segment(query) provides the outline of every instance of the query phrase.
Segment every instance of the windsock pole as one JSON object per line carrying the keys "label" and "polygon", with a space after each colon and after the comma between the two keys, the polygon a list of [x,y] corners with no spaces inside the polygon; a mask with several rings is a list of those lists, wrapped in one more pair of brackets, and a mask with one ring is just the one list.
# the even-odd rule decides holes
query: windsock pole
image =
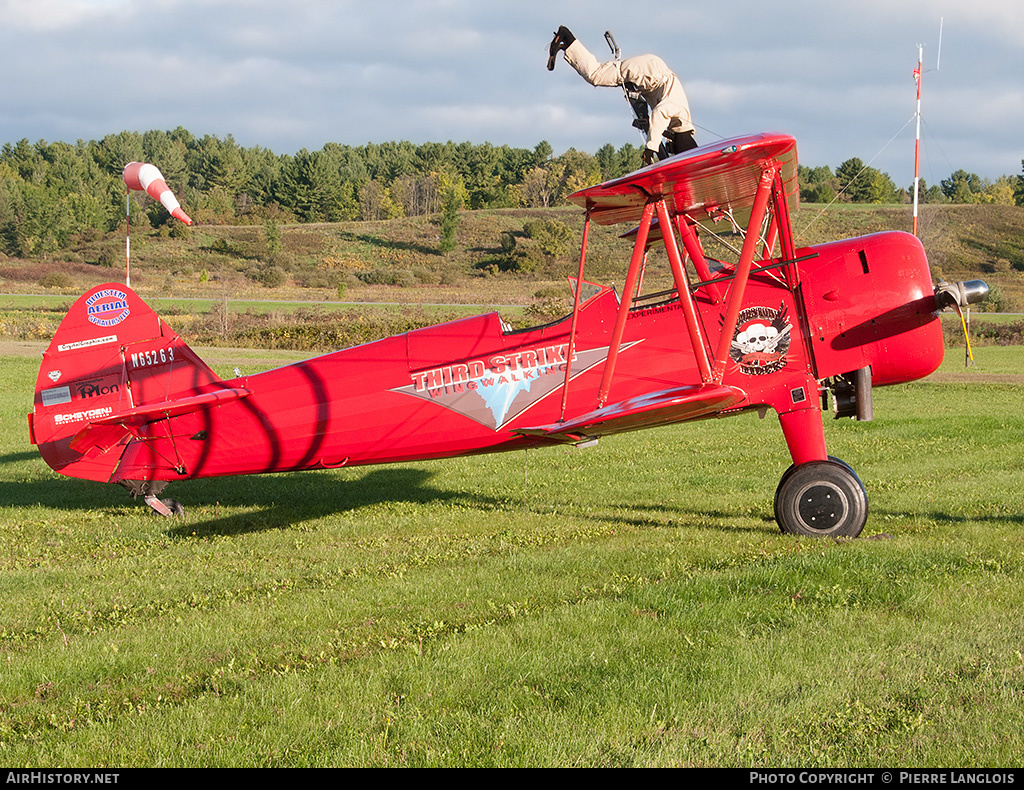
{"label": "windsock pole", "polygon": [[[912,230],[913,235],[917,236],[918,220],[919,186],[920,133],[921,127],[921,95],[923,76],[923,45],[918,44],[919,55],[917,67],[914,73],[917,91],[916,102],[916,131],[914,177],[913,224]],[[939,70],[941,59],[941,50],[944,18],[940,18],[939,42],[935,71]]]}
{"label": "windsock pole", "polygon": [[921,125],[921,89],[923,78],[923,46],[918,44],[919,56],[917,68],[914,72],[917,88],[916,121],[915,161],[914,174],[914,190],[912,232],[917,237],[918,222],[919,178],[920,129]]}
{"label": "windsock pole", "polygon": [[130,215],[130,189],[126,189],[126,286],[130,288],[130,235],[129,231]]}

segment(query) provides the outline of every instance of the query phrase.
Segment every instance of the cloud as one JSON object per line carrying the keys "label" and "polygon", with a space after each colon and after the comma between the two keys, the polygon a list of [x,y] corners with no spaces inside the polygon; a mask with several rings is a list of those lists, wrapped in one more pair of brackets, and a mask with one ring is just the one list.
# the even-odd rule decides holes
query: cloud
{"label": "cloud", "polygon": [[1,0],[0,5],[0,13],[7,28],[40,32],[73,31],[82,25],[107,16],[117,6],[123,4],[116,0],[26,0]]}
{"label": "cloud", "polygon": [[[0,45],[5,53],[6,85],[0,99],[0,141],[94,139],[123,130],[184,127],[197,134],[232,134],[240,144],[290,153],[332,142],[355,144],[399,139],[472,142],[531,147],[546,139],[557,152],[639,142],[627,104],[615,90],[590,88],[562,61],[552,73],[544,68],[551,31],[565,23],[600,57],[608,56],[603,31],[613,31],[624,54],[659,53],[681,75],[703,140],[767,129],[794,133],[807,164],[836,166],[850,157],[874,158],[899,184],[912,178],[912,139],[887,143],[915,112],[914,68],[919,42],[927,47],[923,116],[950,163],[988,177],[1019,172],[1021,147],[1014,138],[1022,120],[1019,74],[1024,72],[1024,6],[1017,0],[992,0],[969,8],[951,0],[865,0],[853,7],[789,0],[771,4],[742,0],[727,5],[669,5],[653,1],[563,0],[481,3],[470,0],[394,0],[374,4],[342,0],[146,0],[0,0]],[[935,71],[940,17],[944,21],[941,71]]]}

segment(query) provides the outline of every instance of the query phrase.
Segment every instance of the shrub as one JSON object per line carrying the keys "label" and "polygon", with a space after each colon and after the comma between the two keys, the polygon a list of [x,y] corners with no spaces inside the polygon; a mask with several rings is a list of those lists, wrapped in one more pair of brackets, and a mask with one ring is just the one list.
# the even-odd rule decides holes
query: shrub
{"label": "shrub", "polygon": [[500,250],[507,255],[512,253],[516,247],[516,235],[510,231],[503,231],[500,236]]}
{"label": "shrub", "polygon": [[168,235],[172,238],[179,239],[188,239],[191,235],[191,227],[182,222],[176,220],[171,222]]}
{"label": "shrub", "polygon": [[1008,312],[1010,306],[1007,298],[1001,288],[996,284],[991,285],[987,299],[978,306],[979,312]]}
{"label": "shrub", "polygon": [[391,285],[396,283],[396,275],[391,271],[384,267],[378,267],[369,271],[360,273],[358,276],[364,283],[372,285]]}
{"label": "shrub", "polygon": [[410,273],[418,282],[426,284],[435,284],[440,280],[439,276],[432,271],[422,266],[414,266],[409,269]]}
{"label": "shrub", "polygon": [[281,286],[286,281],[286,274],[280,267],[264,264],[259,264],[246,270],[246,276],[250,279],[268,288],[273,288]]}
{"label": "shrub", "polygon": [[405,288],[416,287],[420,282],[412,272],[403,270],[397,273],[394,284],[400,287]]}
{"label": "shrub", "polygon": [[40,279],[40,285],[45,288],[70,288],[73,284],[72,280],[67,274],[60,272],[50,272]]}
{"label": "shrub", "polygon": [[121,258],[119,254],[110,248],[104,248],[99,254],[97,261],[97,265],[108,268],[112,268],[120,262]]}
{"label": "shrub", "polygon": [[572,304],[563,296],[559,297],[549,297],[540,302],[529,305],[525,311],[530,318],[537,321],[548,322],[562,318],[572,312]]}
{"label": "shrub", "polygon": [[544,254],[553,257],[564,255],[568,252],[573,236],[573,231],[569,226],[562,222],[555,220],[540,219],[527,222],[524,226],[524,231],[527,237],[535,241]]}

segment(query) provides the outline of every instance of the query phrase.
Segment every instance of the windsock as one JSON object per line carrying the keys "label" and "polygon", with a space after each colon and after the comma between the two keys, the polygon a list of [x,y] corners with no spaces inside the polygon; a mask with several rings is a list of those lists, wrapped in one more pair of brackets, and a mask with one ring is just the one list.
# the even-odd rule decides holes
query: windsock
{"label": "windsock", "polygon": [[132,162],[126,166],[123,172],[123,179],[129,189],[142,190],[161,203],[173,217],[188,225],[192,224],[190,217],[182,210],[178,201],[166,183],[163,176],[158,168],[151,164]]}

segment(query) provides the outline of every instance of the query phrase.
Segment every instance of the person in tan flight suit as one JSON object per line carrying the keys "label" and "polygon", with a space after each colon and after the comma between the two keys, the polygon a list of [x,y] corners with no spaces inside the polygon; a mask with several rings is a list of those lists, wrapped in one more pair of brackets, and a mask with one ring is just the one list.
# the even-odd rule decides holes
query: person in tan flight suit
{"label": "person in tan flight suit", "polygon": [[560,26],[551,43],[549,50],[548,70],[553,70],[558,51],[564,51],[564,58],[586,81],[595,86],[623,86],[633,106],[635,97],[641,97],[650,108],[648,128],[644,128],[642,112],[634,123],[648,135],[643,157],[643,164],[651,164],[659,158],[659,150],[664,136],[668,154],[675,154],[697,147],[694,137],[695,128],[691,120],[687,97],[679,80],[660,57],[645,55],[602,63],[580,43],[566,27]]}

